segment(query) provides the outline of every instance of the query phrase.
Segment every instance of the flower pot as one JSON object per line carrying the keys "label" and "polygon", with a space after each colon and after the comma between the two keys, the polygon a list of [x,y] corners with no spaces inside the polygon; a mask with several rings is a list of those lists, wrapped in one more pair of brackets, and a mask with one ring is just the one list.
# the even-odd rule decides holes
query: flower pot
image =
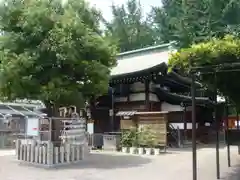
{"label": "flower pot", "polygon": [[122,152],[124,153],[128,153],[129,152],[129,148],[127,147],[122,147]]}
{"label": "flower pot", "polygon": [[151,155],[152,153],[152,148],[145,148],[146,154],[147,155]]}
{"label": "flower pot", "polygon": [[138,148],[138,154],[143,155],[144,153],[144,148],[140,147],[142,148]]}
{"label": "flower pot", "polygon": [[160,149],[156,148],[154,148],[154,155],[159,155],[160,153]]}
{"label": "flower pot", "polygon": [[130,147],[129,150],[130,154],[136,154],[137,150],[137,148],[135,147]]}

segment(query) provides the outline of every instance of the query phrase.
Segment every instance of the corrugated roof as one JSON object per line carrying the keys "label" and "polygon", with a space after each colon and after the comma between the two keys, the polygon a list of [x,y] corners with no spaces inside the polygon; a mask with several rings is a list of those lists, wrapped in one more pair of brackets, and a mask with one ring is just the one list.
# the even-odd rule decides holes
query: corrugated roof
{"label": "corrugated roof", "polygon": [[8,115],[6,114],[14,115],[29,116],[41,116],[42,114],[41,112],[41,114],[37,112],[32,111],[24,107],[19,104],[9,105],[4,103],[0,103],[0,114],[3,115]]}
{"label": "corrugated roof", "polygon": [[172,47],[172,43],[167,43],[169,44],[165,44],[157,46],[153,46],[148,48],[140,49],[119,54],[117,58],[117,66],[115,67],[111,70],[111,74],[112,76],[125,74],[129,73],[136,72],[153,67],[163,63],[168,63],[169,56],[173,51]]}

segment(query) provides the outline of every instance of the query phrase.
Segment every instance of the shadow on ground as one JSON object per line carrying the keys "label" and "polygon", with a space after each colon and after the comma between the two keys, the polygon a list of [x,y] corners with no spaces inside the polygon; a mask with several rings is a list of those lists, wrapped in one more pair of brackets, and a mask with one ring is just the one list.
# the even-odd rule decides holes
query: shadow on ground
{"label": "shadow on ground", "polygon": [[232,167],[232,172],[228,173],[226,176],[221,178],[221,180],[240,180],[240,165]]}
{"label": "shadow on ground", "polygon": [[[192,146],[188,146],[190,147],[175,148],[168,148],[167,151],[172,153],[183,152],[192,152]],[[197,146],[197,150],[206,149],[214,149],[216,148],[216,144],[200,144],[198,145]],[[222,143],[219,145],[219,149],[223,149],[227,146],[226,145]]]}
{"label": "shadow on ground", "polygon": [[53,169],[78,169],[78,168],[82,169],[86,168],[103,169],[111,169],[124,168],[128,168],[140,166],[147,164],[151,162],[151,159],[146,157],[133,156],[129,155],[114,155],[102,153],[91,153],[86,159],[77,164],[62,166]]}

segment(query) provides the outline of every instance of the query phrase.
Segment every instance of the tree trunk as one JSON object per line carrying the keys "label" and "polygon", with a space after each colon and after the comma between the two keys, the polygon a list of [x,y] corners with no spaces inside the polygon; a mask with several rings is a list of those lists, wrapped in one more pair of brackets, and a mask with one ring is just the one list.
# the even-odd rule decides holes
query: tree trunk
{"label": "tree trunk", "polygon": [[60,119],[57,119],[60,117],[59,110],[58,106],[55,105],[50,102],[46,102],[48,103],[45,103],[46,107],[46,113],[51,120],[51,126],[50,124],[51,130],[50,128],[51,133],[51,137],[50,141],[52,141],[53,145],[56,147],[60,147],[61,143],[61,138],[60,140],[61,132],[62,128],[63,130],[63,125]]}

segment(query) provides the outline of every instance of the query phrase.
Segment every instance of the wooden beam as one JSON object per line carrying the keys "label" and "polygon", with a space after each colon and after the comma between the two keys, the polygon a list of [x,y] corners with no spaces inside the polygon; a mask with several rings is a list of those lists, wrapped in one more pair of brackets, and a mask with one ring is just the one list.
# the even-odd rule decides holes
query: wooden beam
{"label": "wooden beam", "polygon": [[150,109],[149,93],[149,84],[150,84],[148,79],[146,79],[145,82],[145,109],[149,111]]}

